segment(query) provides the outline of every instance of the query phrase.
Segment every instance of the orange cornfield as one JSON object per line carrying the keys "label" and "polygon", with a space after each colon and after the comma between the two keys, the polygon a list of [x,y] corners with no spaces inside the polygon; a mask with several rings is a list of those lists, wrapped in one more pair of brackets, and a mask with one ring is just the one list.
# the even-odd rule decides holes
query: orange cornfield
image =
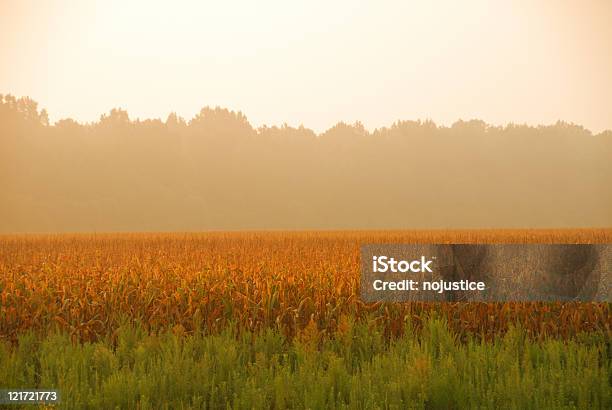
{"label": "orange cornfield", "polygon": [[57,329],[69,332],[75,340],[94,340],[112,335],[124,321],[136,321],[151,331],[167,329],[188,333],[198,330],[215,332],[229,325],[245,330],[254,331],[266,327],[275,327],[290,337],[309,327],[323,334],[334,334],[347,318],[367,321],[373,326],[380,326],[389,338],[402,334],[408,324],[417,331],[426,318],[432,315],[442,316],[459,335],[476,334],[488,339],[506,331],[511,324],[519,323],[534,337],[547,336],[567,338],[585,331],[602,331],[609,335],[612,322],[609,303],[386,303],[364,304],[359,297],[359,248],[365,243],[609,243],[612,238],[612,229],[590,230],[504,230],[456,231],[228,232],[169,234],[106,234],[12,235],[0,236],[0,339],[13,340],[23,331],[46,333]]}

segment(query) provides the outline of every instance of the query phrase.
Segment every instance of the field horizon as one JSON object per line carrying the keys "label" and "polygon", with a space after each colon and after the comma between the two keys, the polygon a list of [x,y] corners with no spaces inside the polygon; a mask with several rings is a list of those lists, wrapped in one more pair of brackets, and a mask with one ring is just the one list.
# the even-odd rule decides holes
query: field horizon
{"label": "field horizon", "polygon": [[520,243],[540,243],[538,241],[549,241],[553,237],[569,243],[576,243],[581,240],[585,243],[608,243],[605,241],[612,241],[612,227],[570,227],[548,228],[435,228],[425,229],[419,228],[409,229],[362,229],[358,228],[352,229],[241,229],[225,230],[219,229],[184,231],[108,231],[36,232],[0,232],[0,238],[20,237],[69,236],[116,236],[129,235],[144,236],[148,235],[161,236],[191,235],[242,234],[286,234],[290,235],[313,234],[340,234],[344,233],[361,234],[411,234],[416,236],[426,234],[428,238],[437,238],[437,240],[448,240],[459,235],[465,235],[472,240],[481,240],[487,238],[492,241],[501,236],[505,239],[534,242],[516,242]]}

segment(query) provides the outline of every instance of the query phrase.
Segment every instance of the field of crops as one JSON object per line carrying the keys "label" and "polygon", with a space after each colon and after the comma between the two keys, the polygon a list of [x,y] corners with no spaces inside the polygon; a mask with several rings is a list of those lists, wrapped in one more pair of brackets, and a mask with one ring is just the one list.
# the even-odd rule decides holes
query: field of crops
{"label": "field of crops", "polygon": [[548,336],[566,338],[584,331],[610,332],[612,322],[609,303],[459,303],[363,304],[359,298],[359,244],[380,242],[426,243],[473,242],[506,243],[612,243],[612,230],[587,230],[535,231],[451,231],[214,233],[182,234],[115,234],[4,236],[0,238],[0,339],[14,341],[19,334],[29,330],[44,334],[56,329],[66,332],[75,340],[92,341],[113,334],[121,323],[138,322],[150,331],[167,330],[189,334],[197,330],[216,332],[231,324],[242,330],[253,331],[263,328],[276,328],[290,339],[307,327],[323,336],[335,333],[346,318],[365,321],[383,331],[387,338],[401,335],[408,320],[416,330],[431,316],[444,317],[452,330],[460,334],[478,334],[488,339],[505,332],[511,323],[520,323],[533,337]]}
{"label": "field of crops", "polygon": [[13,235],[0,237],[0,388],[58,388],[63,395],[59,408],[386,408],[608,408],[612,405],[611,316],[610,303],[363,303],[359,297],[359,246],[365,243],[610,243],[612,230],[504,231],[287,232],[148,234]]}

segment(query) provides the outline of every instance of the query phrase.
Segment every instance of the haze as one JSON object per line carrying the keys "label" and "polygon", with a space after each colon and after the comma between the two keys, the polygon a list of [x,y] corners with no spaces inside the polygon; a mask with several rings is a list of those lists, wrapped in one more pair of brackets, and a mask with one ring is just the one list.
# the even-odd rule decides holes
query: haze
{"label": "haze", "polygon": [[116,106],[128,109],[132,118],[165,118],[171,111],[190,119],[204,106],[221,106],[245,112],[253,125],[274,124],[306,125],[319,133],[340,121],[360,121],[370,130],[400,119],[431,119],[446,126],[459,119],[478,118],[493,124],[519,123],[550,124],[560,119],[582,125],[595,132],[612,128],[612,25],[612,2],[591,0],[551,1],[403,1],[393,2],[323,1],[291,2],[287,1],[161,2],[26,1],[2,0],[0,10],[0,93],[31,97],[47,108],[52,122],[68,116],[82,122],[98,120],[101,114]]}

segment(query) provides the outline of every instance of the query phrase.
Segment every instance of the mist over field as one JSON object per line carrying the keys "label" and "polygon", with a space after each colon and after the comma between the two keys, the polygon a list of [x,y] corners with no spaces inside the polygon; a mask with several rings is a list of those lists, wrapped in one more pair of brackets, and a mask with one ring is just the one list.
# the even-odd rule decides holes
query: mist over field
{"label": "mist over field", "polygon": [[194,118],[186,120],[172,114],[165,120],[131,120],[126,111],[114,109],[94,123],[81,124],[67,118],[50,126],[47,115],[32,99],[3,96],[0,100],[0,232],[131,231],[182,231],[252,229],[335,229],[612,227],[612,131],[594,134],[580,126],[561,122],[550,126],[490,125],[478,120],[458,121],[448,128],[429,121],[398,121],[382,129],[368,130],[361,125],[340,123],[319,135],[305,127],[294,128],[287,126],[253,128],[244,114],[219,108],[204,108]]}

